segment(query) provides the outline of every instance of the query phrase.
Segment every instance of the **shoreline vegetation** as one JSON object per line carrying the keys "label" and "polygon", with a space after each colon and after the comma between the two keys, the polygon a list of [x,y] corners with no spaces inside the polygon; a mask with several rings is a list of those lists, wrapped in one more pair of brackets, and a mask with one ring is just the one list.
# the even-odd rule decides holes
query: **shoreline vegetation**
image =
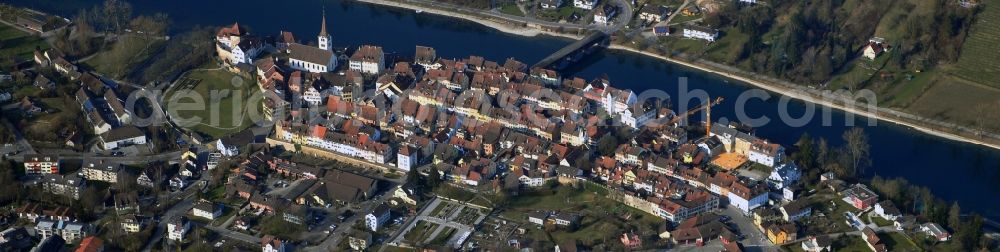
{"label": "shoreline vegetation", "polygon": [[[854,114],[907,127],[934,136],[1000,150],[1000,135],[990,132],[984,132],[954,123],[931,119],[900,111],[879,106],[875,112],[869,111],[867,105],[859,102],[855,104],[851,98],[835,94],[833,91],[813,89],[786,81],[767,77],[737,69],[717,63],[704,60],[689,60],[672,57],[613,42],[608,48],[647,56],[685,67],[746,83],[752,86],[804,102],[816,104]],[[460,19],[480,24],[507,34],[530,37],[543,35],[575,39],[580,39],[584,35],[568,33],[560,28],[551,29],[535,24],[509,20],[500,20],[475,13],[462,12],[395,0],[354,0],[358,2],[382,6],[420,11],[425,13]]]}

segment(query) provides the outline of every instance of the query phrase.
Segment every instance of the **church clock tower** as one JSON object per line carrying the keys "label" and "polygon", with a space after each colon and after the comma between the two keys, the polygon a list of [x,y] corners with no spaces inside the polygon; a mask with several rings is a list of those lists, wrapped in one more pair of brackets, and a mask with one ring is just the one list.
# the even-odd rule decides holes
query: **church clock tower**
{"label": "church clock tower", "polygon": [[326,26],[325,12],[325,8],[324,8],[322,17],[321,30],[318,36],[318,48],[325,50],[332,50],[332,48],[330,44],[331,36],[327,33]]}

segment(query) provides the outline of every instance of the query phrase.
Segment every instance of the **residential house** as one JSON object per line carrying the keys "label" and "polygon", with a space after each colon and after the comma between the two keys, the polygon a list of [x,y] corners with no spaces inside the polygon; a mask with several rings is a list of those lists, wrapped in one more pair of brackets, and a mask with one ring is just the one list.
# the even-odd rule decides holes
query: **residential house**
{"label": "residential house", "polygon": [[702,246],[715,239],[721,239],[723,243],[736,240],[736,235],[726,224],[722,222],[719,215],[713,214],[703,214],[686,219],[678,225],[676,229],[669,234],[671,238],[677,245],[691,245]]}
{"label": "residential house", "polygon": [[528,222],[531,223],[539,225],[544,225],[551,213],[546,211],[535,211],[528,214]]}
{"label": "residential house", "polygon": [[421,66],[426,70],[433,69],[437,69],[442,65],[437,62],[436,51],[434,48],[422,46],[416,46],[416,51],[414,59],[414,63]]}
{"label": "residential house", "polygon": [[372,244],[372,237],[371,233],[363,231],[356,231],[348,236],[348,243],[352,250],[358,251],[362,251],[367,250],[368,246]]}
{"label": "residential house", "polygon": [[140,207],[139,203],[138,192],[134,191],[130,191],[128,192],[121,192],[115,193],[113,199],[114,209],[120,212],[129,211],[133,211],[140,212]]}
{"label": "residential house", "polygon": [[864,57],[870,59],[868,60],[873,60],[879,55],[886,50],[887,46],[884,44],[885,42],[883,38],[875,37],[870,39],[863,49],[863,53]]}
{"label": "residential house", "polygon": [[43,75],[40,74],[36,76],[36,77],[33,81],[33,85],[43,90],[50,89],[54,88],[55,86],[54,82],[53,82],[47,78]]}
{"label": "residential house", "polygon": [[89,159],[83,162],[82,171],[83,177],[88,180],[95,181],[101,181],[109,183],[118,183],[118,174],[122,172],[122,165],[117,162],[94,159]]}
{"label": "residential house", "polygon": [[147,140],[145,134],[139,129],[133,126],[124,126],[126,127],[114,128],[100,135],[100,139],[102,143],[103,149],[110,150],[132,145],[141,145],[146,144]]}
{"label": "residential house", "polygon": [[30,252],[36,252],[59,251],[64,250],[67,242],[64,238],[57,234],[54,235],[50,235],[43,238],[35,247],[31,248]]}
{"label": "residential house", "polygon": [[418,158],[419,150],[415,148],[411,147],[407,145],[402,145],[399,149],[397,153],[397,168],[404,171],[408,171],[412,168],[420,164],[420,162]]}
{"label": "residential house", "polygon": [[718,38],[719,34],[718,30],[706,27],[693,25],[685,25],[682,31],[683,37],[687,38],[704,40],[710,42],[714,42]]}
{"label": "residential house", "polygon": [[215,144],[217,149],[223,156],[230,157],[236,156],[240,154],[240,149],[244,147],[253,142],[254,142],[255,136],[252,131],[248,130],[244,130],[234,134],[224,137],[218,139]]}
{"label": "residential house", "polygon": [[65,221],[41,220],[36,224],[35,229],[36,233],[44,239],[54,235],[59,236],[69,242],[75,242],[91,234],[91,229],[90,225],[91,224]]}
{"label": "residential house", "polygon": [[570,227],[578,225],[581,218],[578,214],[562,212],[558,212],[560,213],[552,214],[551,218],[555,225],[565,227]]}
{"label": "residential house", "polygon": [[189,221],[186,217],[182,216],[175,216],[172,218],[167,220],[167,229],[168,239],[179,242],[184,240],[184,238],[190,230],[191,226]]}
{"label": "residential house", "polygon": [[877,203],[878,199],[878,195],[876,194],[865,185],[860,183],[854,185],[840,193],[844,197],[843,200],[849,203],[856,208],[860,210],[865,210],[873,206]]}
{"label": "residential house", "polygon": [[378,46],[366,45],[362,45],[350,57],[349,64],[350,69],[365,74],[374,75],[380,73],[385,67],[385,57],[382,48]]}
{"label": "residential house", "polygon": [[593,18],[595,24],[606,25],[610,24],[612,19],[614,18],[617,13],[617,8],[612,5],[606,4],[598,8],[594,13],[594,20]]}
{"label": "residential house", "polygon": [[659,36],[669,36],[670,34],[670,28],[667,26],[654,26],[653,29],[654,35]]}
{"label": "residential house", "polygon": [[541,0],[539,4],[541,8],[546,9],[552,10],[553,9],[557,9],[563,4],[562,0]]}
{"label": "residential house", "polygon": [[58,174],[60,171],[60,159],[58,155],[29,154],[24,154],[24,169],[26,175]]}
{"label": "residential house", "polygon": [[214,220],[222,215],[222,208],[218,205],[209,201],[203,200],[198,203],[192,208],[192,212],[193,216],[198,217],[204,218],[210,220]]}
{"label": "residential house", "polygon": [[832,241],[829,236],[824,235],[820,236],[813,236],[809,237],[801,243],[801,247],[803,251],[808,252],[831,252],[833,251],[831,247]]}
{"label": "residential house", "polygon": [[943,228],[939,225],[935,223],[927,223],[920,225],[919,230],[927,235],[933,239],[939,241],[947,241],[951,238],[951,234],[949,233]]}
{"label": "residential house", "polygon": [[48,193],[64,196],[73,199],[79,199],[80,195],[83,191],[86,185],[85,181],[74,174],[65,175],[51,174],[44,174],[41,181],[44,191]]}
{"label": "residential house", "polygon": [[127,214],[120,217],[120,221],[119,224],[122,230],[127,233],[133,233],[131,234],[137,233],[144,228],[146,223],[144,219],[136,215],[132,214]]}
{"label": "residential house", "polygon": [[778,165],[773,169],[771,173],[767,179],[768,184],[774,189],[783,189],[791,186],[795,183],[800,179],[802,174],[800,169],[793,163],[784,163]]}
{"label": "residential house", "polygon": [[261,247],[263,252],[286,252],[286,247],[285,242],[279,238],[271,235],[264,235],[261,240]]}
{"label": "residential house", "polygon": [[890,221],[894,221],[902,216],[901,211],[889,200],[885,200],[875,204],[874,213],[882,218]]}
{"label": "residential house", "polygon": [[784,149],[781,145],[774,143],[770,143],[766,140],[758,139],[751,144],[748,157],[748,160],[760,164],[770,167],[774,167],[783,162],[784,153]]}
{"label": "residential house", "polygon": [[123,102],[117,95],[114,90],[109,88],[105,91],[104,96],[106,102],[111,113],[108,113],[109,118],[113,115],[113,121],[117,122],[117,125],[122,125],[127,124],[131,122],[131,117],[130,113],[123,104]]}
{"label": "residential house", "polygon": [[600,0],[573,0],[574,6],[574,7],[583,9],[587,10],[591,10],[595,8],[599,1]]}
{"label": "residential house", "polygon": [[74,251],[79,252],[104,252],[104,244],[103,240],[95,236],[88,236],[82,239],[78,248]]}
{"label": "residential house", "polygon": [[793,222],[798,220],[802,218],[810,216],[812,212],[812,207],[807,199],[801,199],[794,201],[790,202],[778,208],[782,215],[782,219],[789,222]]}
{"label": "residential house", "polygon": [[764,225],[765,232],[767,237],[772,243],[777,244],[784,244],[798,239],[797,236],[798,229],[794,223],[781,223],[773,222]]}
{"label": "residential house", "polygon": [[866,244],[872,251],[877,252],[884,252],[888,251],[884,242],[880,239],[875,231],[869,227],[865,227],[862,231],[862,237]]}
{"label": "residential house", "polygon": [[640,11],[639,15],[639,19],[651,23],[659,22],[663,20],[670,15],[670,11],[668,7],[661,5],[651,4],[653,3],[647,3]]}
{"label": "residential house", "polygon": [[390,218],[390,211],[389,206],[383,203],[375,208],[372,212],[367,214],[365,217],[365,223],[366,227],[368,227],[370,231],[377,232]]}

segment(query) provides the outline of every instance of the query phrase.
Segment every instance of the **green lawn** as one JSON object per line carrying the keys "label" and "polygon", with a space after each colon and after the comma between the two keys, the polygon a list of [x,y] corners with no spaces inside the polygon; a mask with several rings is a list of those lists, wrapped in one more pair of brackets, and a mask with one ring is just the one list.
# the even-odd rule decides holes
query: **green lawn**
{"label": "green lawn", "polygon": [[576,230],[558,229],[548,233],[540,230],[532,236],[536,239],[547,240],[551,237],[551,241],[557,243],[565,241],[576,240],[592,242],[602,242],[606,239],[613,240],[624,230],[632,230],[640,233],[653,234],[665,220],[630,207],[607,197],[608,192],[605,188],[587,183],[583,189],[577,189],[563,186],[553,190],[542,190],[522,193],[510,201],[509,208],[501,214],[505,217],[514,220],[526,222],[526,216],[529,212],[540,210],[561,211],[579,214],[583,217]]}
{"label": "green lawn", "polygon": [[100,52],[92,58],[82,62],[98,72],[116,79],[122,79],[132,72],[140,65],[144,62],[163,46],[164,42],[163,40],[138,36],[129,36],[127,35],[122,37],[107,49]]}
{"label": "green lawn", "polygon": [[[879,102],[886,104],[883,106],[899,108],[905,108],[911,104],[922,95],[925,91],[929,90],[940,72],[935,69],[921,73],[911,72],[902,73],[895,82],[892,83],[886,93],[892,95],[883,95],[885,99]],[[906,78],[907,74],[911,76],[910,80]]]}
{"label": "green lawn", "polygon": [[500,11],[505,14],[519,16],[524,16],[524,14],[518,6],[517,4],[505,4],[505,5],[501,7]]}
{"label": "green lawn", "polygon": [[[248,104],[252,99],[248,99],[258,90],[255,83],[251,80],[247,80],[225,70],[194,70],[183,76],[184,80],[179,80],[166,96],[167,110],[173,120],[183,127],[218,138],[246,129],[252,125],[251,115],[260,113],[248,113],[246,109],[259,109],[259,104]],[[196,102],[201,102],[204,106],[197,106]]]}
{"label": "green lawn", "polygon": [[832,250],[840,252],[869,252],[871,251],[868,247],[865,241],[859,236],[842,236],[835,240],[832,245]]}
{"label": "green lawn", "polygon": [[874,212],[870,212],[869,214],[871,217],[872,222],[881,227],[890,226],[894,225],[893,224],[893,222],[882,218],[875,215]]}
{"label": "green lawn", "polygon": [[[31,60],[33,57],[33,53],[36,48],[44,50],[51,47],[41,38],[24,32],[8,25],[0,23],[0,57],[13,56],[23,60]],[[5,68],[10,66],[0,65],[0,68]],[[7,64],[7,62],[0,62],[0,64]]]}
{"label": "green lawn", "polygon": [[903,234],[893,232],[891,233],[887,233],[879,234],[879,237],[883,240],[887,247],[888,251],[920,251],[920,249],[915,246],[915,244],[905,237]]}

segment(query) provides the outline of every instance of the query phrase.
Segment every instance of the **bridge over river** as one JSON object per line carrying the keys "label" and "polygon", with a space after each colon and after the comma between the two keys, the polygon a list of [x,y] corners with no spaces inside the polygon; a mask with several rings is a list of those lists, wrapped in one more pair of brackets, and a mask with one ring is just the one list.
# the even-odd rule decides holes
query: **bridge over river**
{"label": "bridge over river", "polygon": [[564,70],[581,59],[607,46],[609,41],[609,36],[603,32],[599,31],[592,31],[589,35],[581,39],[574,42],[546,57],[532,67],[537,67],[550,69],[558,71]]}

